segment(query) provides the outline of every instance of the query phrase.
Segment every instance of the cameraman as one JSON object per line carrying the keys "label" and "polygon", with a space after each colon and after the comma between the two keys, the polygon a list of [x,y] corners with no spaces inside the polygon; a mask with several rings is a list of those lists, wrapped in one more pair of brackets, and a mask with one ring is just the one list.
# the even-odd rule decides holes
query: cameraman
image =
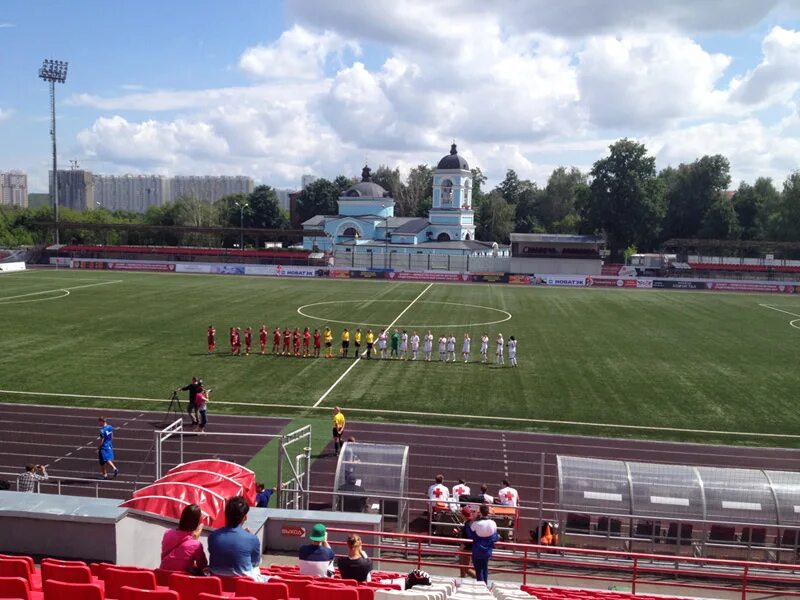
{"label": "cameraman", "polygon": [[193,428],[198,425],[198,418],[196,402],[196,396],[203,391],[202,381],[198,380],[198,377],[193,377],[191,383],[179,389],[182,391],[188,391],[188,395],[187,412],[191,419]]}
{"label": "cameraman", "polygon": [[26,467],[26,471],[18,477],[18,492],[39,492],[38,483],[41,481],[45,481],[49,478],[44,465],[27,464]]}

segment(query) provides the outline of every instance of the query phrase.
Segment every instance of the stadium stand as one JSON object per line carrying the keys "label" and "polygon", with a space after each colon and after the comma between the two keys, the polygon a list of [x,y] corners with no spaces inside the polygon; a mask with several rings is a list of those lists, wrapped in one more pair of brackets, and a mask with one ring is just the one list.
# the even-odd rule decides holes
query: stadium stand
{"label": "stadium stand", "polygon": [[82,258],[102,258],[106,257],[132,259],[162,258],[166,260],[174,256],[189,257],[232,257],[236,259],[247,258],[293,260],[306,261],[310,256],[311,252],[300,250],[266,249],[257,249],[243,250],[223,248],[211,248],[176,246],[134,246],[124,245],[114,246],[75,244],[63,245],[59,250],[59,254],[66,255],[72,254]]}

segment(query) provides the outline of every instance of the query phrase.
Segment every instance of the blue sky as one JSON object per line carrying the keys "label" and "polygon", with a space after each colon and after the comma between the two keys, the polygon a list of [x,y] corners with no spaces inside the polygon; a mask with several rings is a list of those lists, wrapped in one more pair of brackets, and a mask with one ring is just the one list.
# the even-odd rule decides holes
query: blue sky
{"label": "blue sky", "polygon": [[800,3],[796,0],[675,0],[671,3],[606,0],[601,11],[586,10],[586,2],[443,0],[437,3],[354,0],[344,3],[315,0],[213,2],[194,0],[120,2],[4,0],[0,29],[0,169],[27,170],[31,191],[45,191],[49,157],[48,88],[36,75],[43,58],[53,57],[71,62],[67,84],[58,86],[59,160],[65,167],[72,158],[95,172],[221,173],[246,174],[276,187],[296,187],[303,172],[328,177],[357,174],[365,159],[405,170],[419,163],[435,163],[455,138],[462,153],[496,183],[508,167],[543,185],[553,168],[562,164],[588,169],[612,141],[625,135],[645,142],[661,166],[692,160],[705,153],[722,153],[730,158],[734,183],[766,174],[780,181],[799,165],[800,131],[797,100],[800,81]]}

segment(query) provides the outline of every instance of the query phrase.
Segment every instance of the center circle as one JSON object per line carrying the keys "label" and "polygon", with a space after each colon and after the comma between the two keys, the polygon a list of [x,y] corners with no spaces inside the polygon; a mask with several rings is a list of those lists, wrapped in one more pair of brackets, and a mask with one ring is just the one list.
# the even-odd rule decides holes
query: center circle
{"label": "center circle", "polygon": [[[401,324],[407,328],[447,328],[489,326],[505,322],[512,318],[512,314],[504,310],[486,306],[453,302],[433,301],[420,301],[415,304],[429,304],[446,305],[470,308],[475,308],[499,313],[505,317],[496,320],[476,323],[428,324]],[[385,327],[387,323],[364,323],[360,321],[338,320],[320,317],[308,312],[307,309],[317,306],[343,304],[356,304],[364,302],[374,303],[379,302],[385,303],[408,304],[406,300],[337,300],[312,303],[301,306],[297,309],[297,313],[304,317],[324,322],[348,325],[358,325],[377,328]]]}

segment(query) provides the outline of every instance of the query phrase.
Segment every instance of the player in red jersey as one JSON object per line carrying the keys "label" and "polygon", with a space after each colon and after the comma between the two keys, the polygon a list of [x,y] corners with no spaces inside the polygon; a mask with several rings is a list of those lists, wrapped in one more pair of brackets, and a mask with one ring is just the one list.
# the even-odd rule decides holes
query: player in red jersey
{"label": "player in red jersey", "polygon": [[276,327],[275,331],[274,329],[273,340],[272,353],[277,355],[280,351],[281,335],[280,327]]}
{"label": "player in red jersey", "polygon": [[309,328],[305,327],[303,334],[303,357],[309,357],[310,351],[310,342],[311,336]]}
{"label": "player in red jersey", "polygon": [[268,336],[268,331],[265,325],[262,325],[259,331],[259,338],[261,350],[261,354],[264,355],[266,348]]}
{"label": "player in red jersey", "polygon": [[241,333],[240,328],[236,327],[234,329],[234,343],[233,341],[234,353],[235,355],[239,356],[241,352]]}
{"label": "player in red jersey", "polygon": [[300,357],[301,337],[301,333],[299,328],[295,328],[293,333],[293,337],[294,357]]}
{"label": "player in red jersey", "polygon": [[315,328],[313,338],[314,336],[314,357],[320,357],[320,348],[321,342],[320,337],[320,333],[318,329]]}
{"label": "player in red jersey", "polygon": [[245,330],[245,345],[246,355],[250,356],[249,355],[251,350],[252,344],[252,328],[248,326]]}
{"label": "player in red jersey", "polygon": [[287,327],[286,327],[283,334],[283,350],[282,355],[291,355],[291,330]]}
{"label": "player in red jersey", "polygon": [[235,328],[231,326],[229,336],[230,340],[231,354],[235,354]]}
{"label": "player in red jersey", "polygon": [[211,325],[209,325],[207,333],[208,349],[208,354],[214,353],[216,345],[215,342],[215,336],[216,332],[215,328]]}

